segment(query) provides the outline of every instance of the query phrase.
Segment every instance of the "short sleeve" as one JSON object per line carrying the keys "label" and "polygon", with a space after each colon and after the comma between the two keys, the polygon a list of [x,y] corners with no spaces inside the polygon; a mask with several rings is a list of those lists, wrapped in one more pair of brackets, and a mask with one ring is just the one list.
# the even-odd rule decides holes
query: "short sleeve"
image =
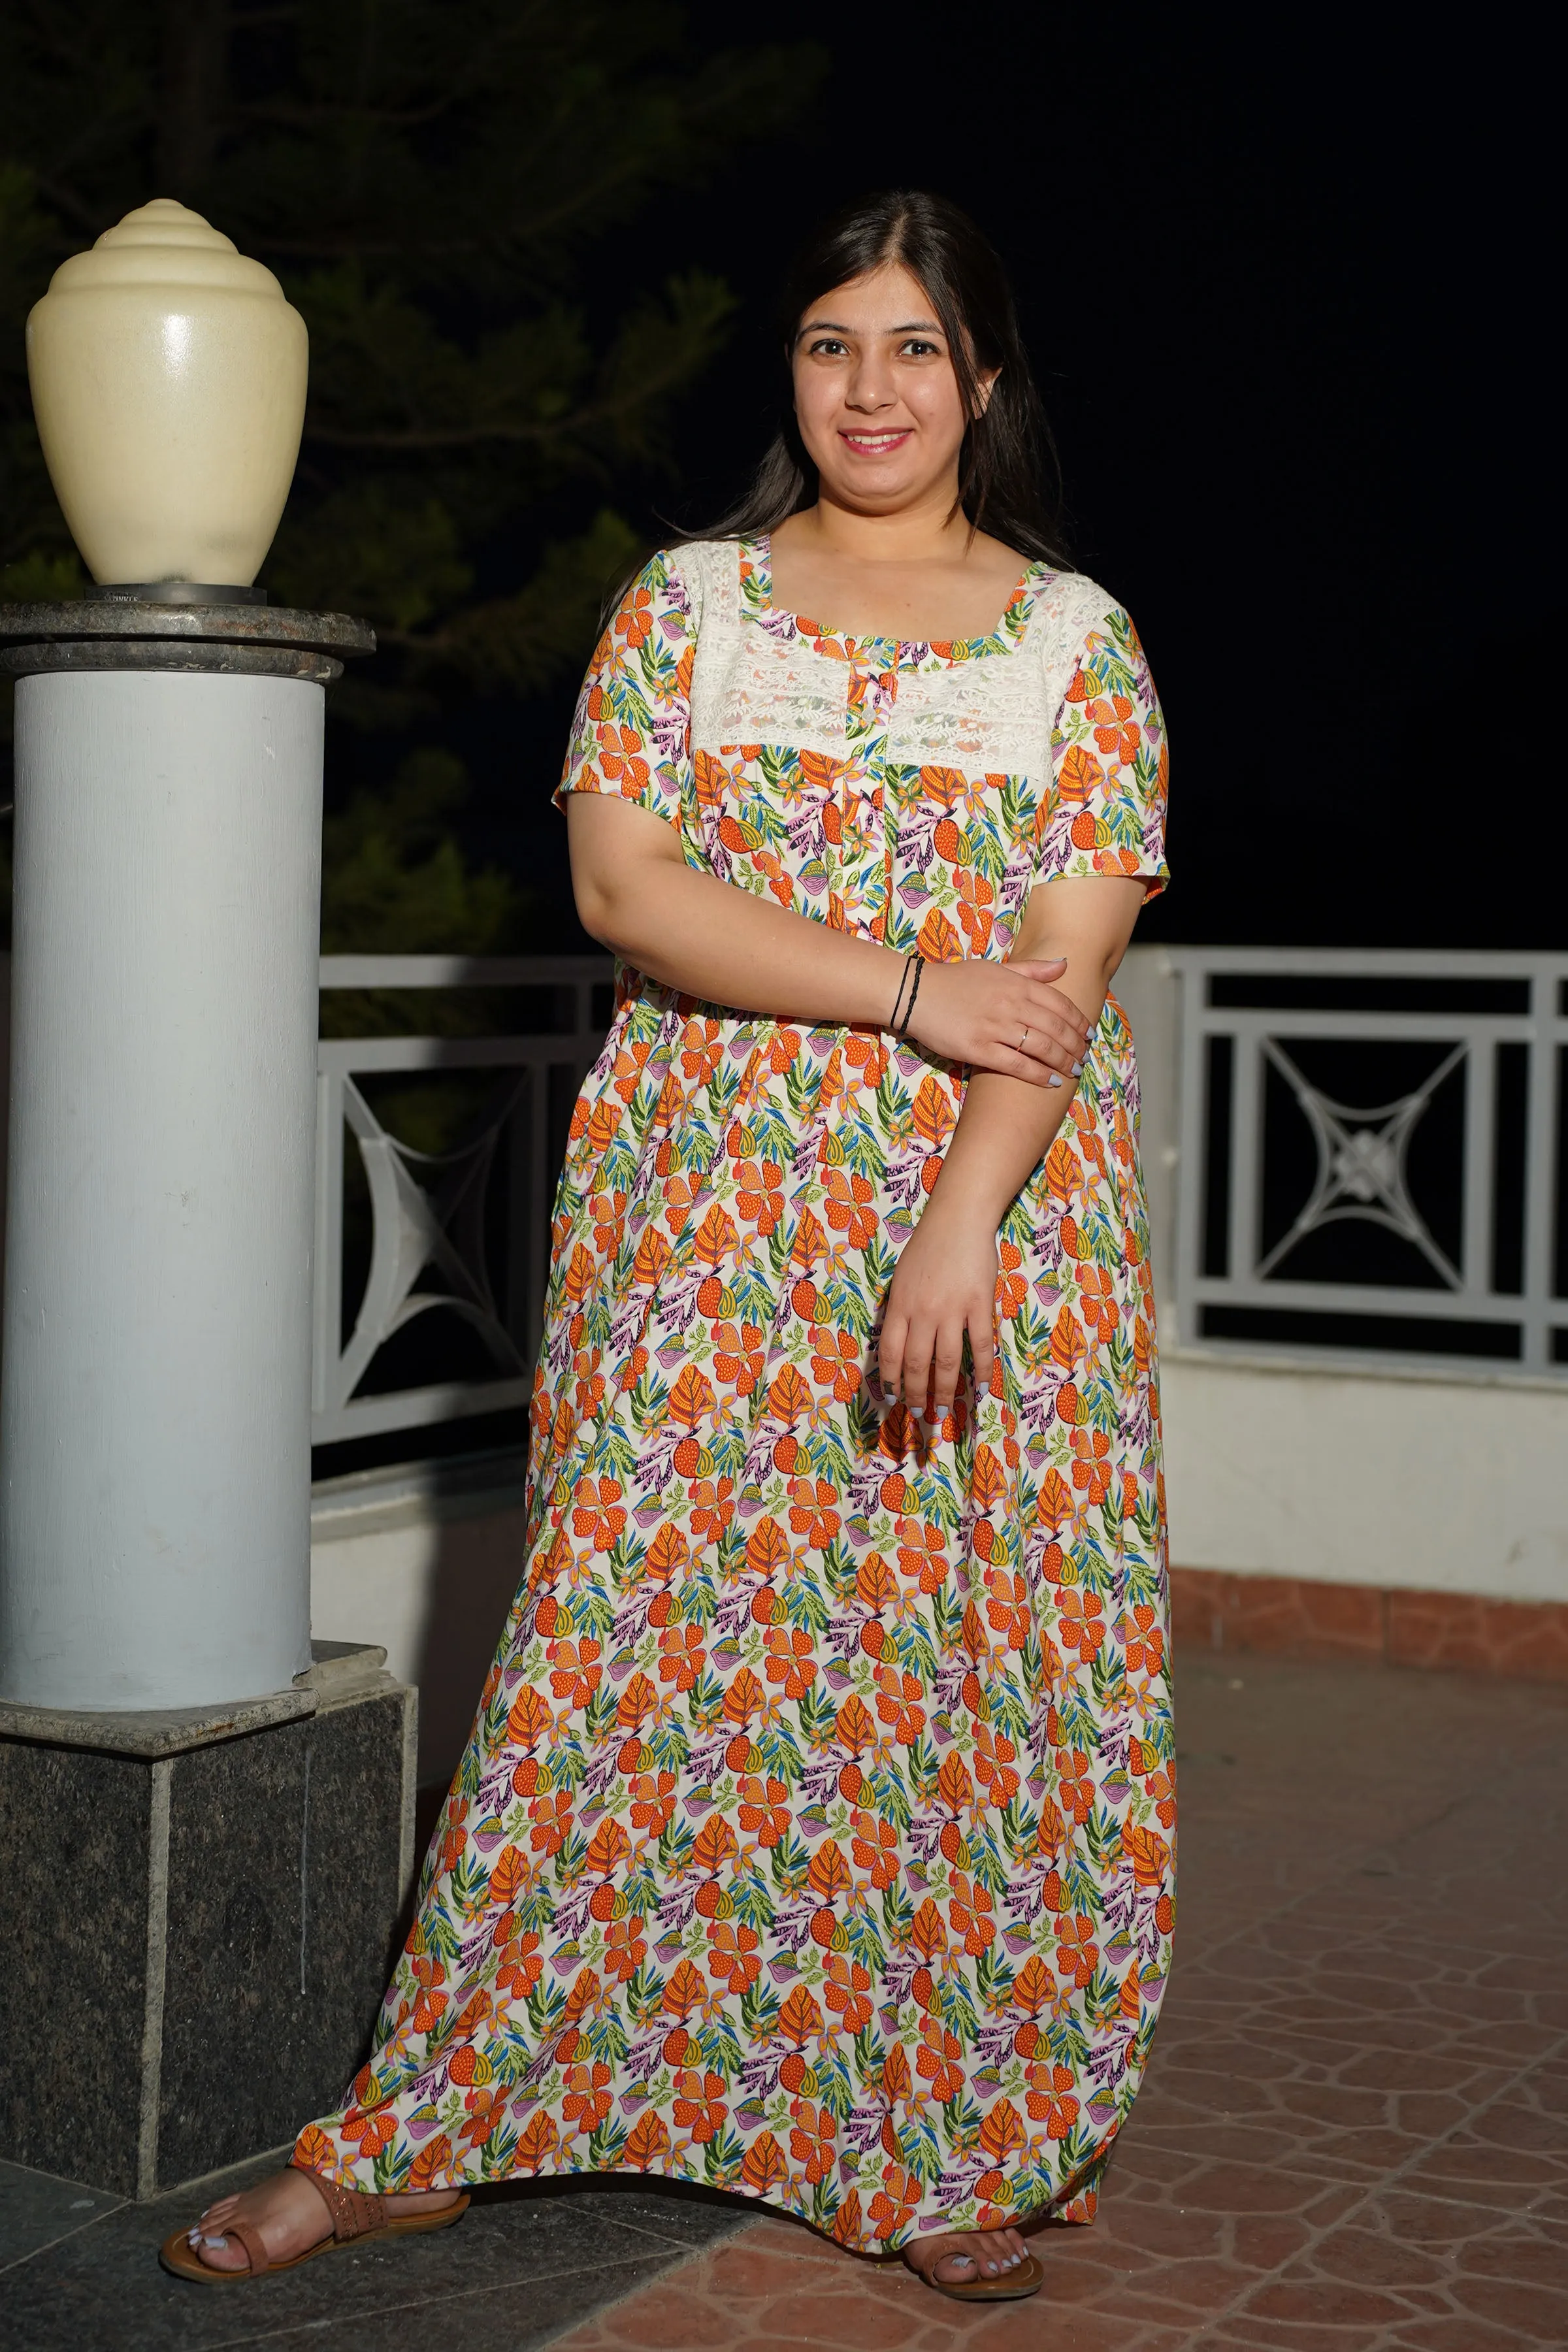
{"label": "short sleeve", "polygon": [[649,561],[631,585],[595,649],[576,707],[563,778],[553,797],[558,806],[574,792],[616,794],[679,826],[690,769],[690,692],[695,632],[692,598],[671,556],[661,553]]}
{"label": "short sleeve", "polygon": [[1100,873],[1144,878],[1151,898],[1169,878],[1164,851],[1168,760],[1164,724],[1149,667],[1131,619],[1120,606],[1110,606],[1087,632],[1052,729],[1052,783],[1037,874],[1038,881]]}

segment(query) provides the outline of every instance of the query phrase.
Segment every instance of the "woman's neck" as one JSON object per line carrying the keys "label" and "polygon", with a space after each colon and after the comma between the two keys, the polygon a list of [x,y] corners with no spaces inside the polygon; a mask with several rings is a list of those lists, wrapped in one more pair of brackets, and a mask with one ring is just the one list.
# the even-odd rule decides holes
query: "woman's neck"
{"label": "woman's neck", "polygon": [[773,535],[775,546],[783,538],[804,553],[855,565],[950,564],[965,562],[975,533],[959,506],[956,476],[895,512],[868,512],[837,503],[828,494],[820,494],[816,504],[789,518]]}
{"label": "woman's neck", "polygon": [[987,636],[996,628],[1025,564],[1018,553],[973,528],[966,518],[933,498],[892,515],[867,515],[825,500],[787,519],[773,534],[773,598],[779,609],[810,615],[826,626],[911,641],[947,641]]}

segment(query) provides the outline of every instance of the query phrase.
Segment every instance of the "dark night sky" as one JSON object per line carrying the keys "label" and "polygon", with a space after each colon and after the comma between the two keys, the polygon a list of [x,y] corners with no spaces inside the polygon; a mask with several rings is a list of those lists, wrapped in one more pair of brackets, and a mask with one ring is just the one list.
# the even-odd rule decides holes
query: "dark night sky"
{"label": "dark night sky", "polygon": [[[1417,56],[1345,17],[1335,33],[1303,16],[1284,37],[1254,14],[1242,47],[1194,12],[1164,12],[1152,35],[1131,12],[1078,7],[1027,12],[999,32],[997,11],[873,12],[876,21],[742,16],[731,4],[687,10],[696,40],[818,38],[836,62],[797,131],[742,153],[709,189],[657,205],[660,270],[696,264],[721,270],[744,299],[735,340],[683,413],[676,478],[648,486],[661,512],[695,523],[724,503],[767,437],[771,299],[804,227],[842,198],[889,183],[932,186],[967,206],[1005,254],[1062,452],[1078,559],[1131,607],[1147,644],[1173,731],[1173,887],[1140,936],[1240,942],[1553,946],[1564,937],[1559,887],[1531,811],[1562,789],[1543,769],[1544,583],[1532,533],[1542,494],[1515,271],[1526,215],[1494,98],[1460,59]],[[496,846],[543,848],[533,785],[519,802],[487,759]],[[569,696],[531,717],[520,747],[530,776],[557,760]]]}

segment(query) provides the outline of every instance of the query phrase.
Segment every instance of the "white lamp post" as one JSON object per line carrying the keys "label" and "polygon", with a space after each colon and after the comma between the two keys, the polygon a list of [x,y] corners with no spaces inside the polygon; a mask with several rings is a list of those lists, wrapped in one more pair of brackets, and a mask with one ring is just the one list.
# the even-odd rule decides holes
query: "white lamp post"
{"label": "white lamp post", "polygon": [[309,1322],[324,680],[370,634],[339,617],[274,614],[250,590],[281,515],[299,446],[306,387],[307,331],[270,273],[178,204],[148,204],[62,267],[28,322],[29,367],[42,445],[64,512],[101,593],[69,607],[13,609],[5,625],[17,685],[12,1109],[0,1463],[0,1698],[62,1709],[156,1709],[220,1703],[282,1689],[309,1664]]}
{"label": "white lamp post", "polygon": [[61,268],[28,323],[34,402],[52,480],[98,588],[68,604],[0,607],[0,667],[18,678],[10,1130],[0,1465],[0,1979],[26,1988],[27,2026],[0,2073],[0,2155],[142,2197],[279,2142],[336,2098],[365,2048],[412,1864],[415,1694],[383,1673],[384,1651],[310,1643],[310,1337],[323,687],[373,635],[346,616],[273,610],[251,584],[279,521],[296,457],[305,396],[306,332],[273,278],[181,205],[147,205]]}

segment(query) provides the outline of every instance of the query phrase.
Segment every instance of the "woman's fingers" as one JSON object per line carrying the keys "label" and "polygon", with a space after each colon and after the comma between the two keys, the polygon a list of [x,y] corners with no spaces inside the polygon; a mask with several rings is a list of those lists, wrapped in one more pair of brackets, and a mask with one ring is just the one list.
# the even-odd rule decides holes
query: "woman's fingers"
{"label": "woman's fingers", "polygon": [[1077,1065],[1064,1062],[1060,1067],[1043,1058],[1037,1059],[1026,1050],[1023,1055],[999,1045],[994,1054],[981,1066],[1039,1087],[1058,1087],[1073,1083]]}
{"label": "woman's fingers", "polygon": [[900,1393],[910,1411],[918,1416],[926,1412],[930,1394],[931,1369],[937,1337],[937,1326],[933,1317],[918,1315],[911,1317],[904,1347]]}
{"label": "woman's fingers", "polygon": [[994,1292],[983,1302],[977,1301],[967,1320],[974,1392],[977,1399],[989,1391],[994,1366],[994,1328],[995,1303]]}
{"label": "woman's fingers", "polygon": [[943,1323],[937,1331],[933,1354],[933,1368],[930,1391],[932,1421],[939,1425],[952,1410],[962,1371],[964,1323],[961,1318],[952,1324]]}
{"label": "woman's fingers", "polygon": [[909,1326],[908,1316],[899,1311],[890,1297],[879,1345],[879,1370],[881,1385],[885,1394],[895,1398],[901,1394],[905,1348]]}

